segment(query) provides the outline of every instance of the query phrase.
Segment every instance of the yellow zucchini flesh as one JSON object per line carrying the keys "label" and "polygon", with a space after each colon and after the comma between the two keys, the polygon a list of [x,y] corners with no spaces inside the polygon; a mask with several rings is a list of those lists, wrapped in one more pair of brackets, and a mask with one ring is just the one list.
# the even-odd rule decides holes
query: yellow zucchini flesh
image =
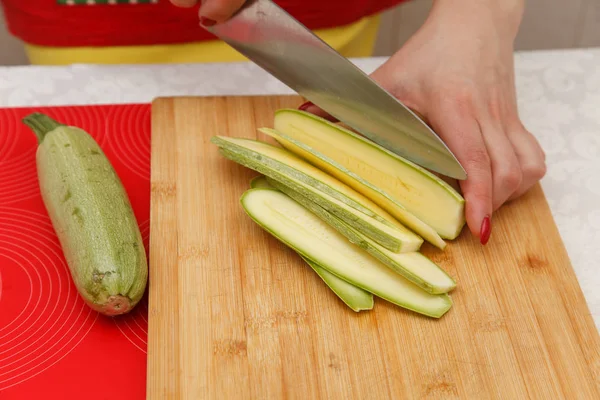
{"label": "yellow zucchini flesh", "polygon": [[[307,112],[291,109],[281,109],[276,112],[274,120],[274,130],[305,145],[303,156],[311,156],[309,161],[366,196],[393,215],[403,210],[397,208],[394,203],[399,203],[406,210],[431,227],[444,239],[455,239],[460,233],[465,223],[464,209],[465,203],[464,198],[450,185],[429,171],[393,153],[371,141],[339,125]],[[280,140],[282,146],[293,152],[299,149]],[[404,224],[408,222],[401,219]]]}
{"label": "yellow zucchini flesh", "polygon": [[316,167],[328,173],[333,177],[355,189],[366,197],[374,201],[400,222],[408,228],[428,242],[441,250],[445,249],[447,244],[437,232],[430,226],[409,212],[405,207],[390,196],[376,187],[334,161],[313,150],[311,147],[284,134],[273,129],[266,128],[262,128],[258,130],[272,137],[284,148],[300,157]]}
{"label": "yellow zucchini flesh", "polygon": [[33,113],[24,118],[23,122],[35,133],[38,139],[36,161],[40,191],[46,209],[59,240],[73,280],[80,295],[91,308],[104,315],[113,316],[123,314],[132,310],[142,297],[146,288],[148,275],[147,258],[140,231],[127,194],[113,167],[96,141],[82,129],[62,124],[43,114]]}

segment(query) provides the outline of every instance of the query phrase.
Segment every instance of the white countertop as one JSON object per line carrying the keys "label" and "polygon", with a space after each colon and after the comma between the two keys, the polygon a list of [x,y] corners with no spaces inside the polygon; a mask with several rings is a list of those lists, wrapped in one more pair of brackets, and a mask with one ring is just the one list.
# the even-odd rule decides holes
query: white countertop
{"label": "white countertop", "polygon": [[[600,329],[600,222],[600,48],[590,49],[518,53],[516,59],[517,84],[520,112],[526,126],[540,141],[547,155],[548,172],[542,184],[557,224],[597,326]],[[127,66],[17,67],[0,67],[0,107],[101,104],[114,103],[145,103],[159,96],[293,94],[291,90],[259,68],[249,63],[232,64]],[[365,71],[370,72],[383,62],[383,57],[353,61]]]}

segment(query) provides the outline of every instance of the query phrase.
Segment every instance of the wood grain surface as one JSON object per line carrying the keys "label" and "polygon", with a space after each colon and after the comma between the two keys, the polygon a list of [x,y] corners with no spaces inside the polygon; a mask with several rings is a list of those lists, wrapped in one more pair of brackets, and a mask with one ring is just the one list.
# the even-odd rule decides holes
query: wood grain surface
{"label": "wood grain surface", "polygon": [[437,262],[457,280],[453,308],[438,321],[402,309],[378,298],[372,311],[355,313],[343,304],[295,253],[257,226],[244,212],[238,200],[256,173],[222,157],[209,138],[217,134],[274,141],[257,132],[257,127],[272,127],[275,109],[301,105],[300,97],[224,97],[157,99],[153,105],[148,360],[148,399],[374,399],[451,398],[472,399],[600,399],[600,340],[540,185],[494,214],[491,241],[484,248],[466,230],[442,252],[426,244],[422,252]]}

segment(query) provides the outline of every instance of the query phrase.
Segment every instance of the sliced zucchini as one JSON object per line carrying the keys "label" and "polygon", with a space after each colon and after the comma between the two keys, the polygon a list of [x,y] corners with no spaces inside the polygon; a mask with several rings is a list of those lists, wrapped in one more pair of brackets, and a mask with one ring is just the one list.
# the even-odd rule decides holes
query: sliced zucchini
{"label": "sliced zucchini", "polygon": [[[265,143],[247,139],[214,137],[213,142],[220,146],[220,151],[222,155],[231,160],[280,181],[309,198],[345,221],[356,229],[384,247],[395,252],[407,252],[418,251],[424,240],[405,227],[386,224],[363,213],[328,194],[335,189],[325,190],[319,190],[315,186],[332,188],[327,185],[338,185],[352,191],[343,184],[307,163],[286,150]],[[316,182],[311,185],[306,181]]]}
{"label": "sliced zucchini", "polygon": [[332,291],[351,309],[356,312],[373,309],[374,304],[374,298],[372,294],[342,279],[331,273],[306,257],[300,254],[300,256],[317,274]]}
{"label": "sliced zucchini", "polygon": [[[282,109],[275,112],[274,125],[275,130],[307,146],[312,156],[309,162],[318,163],[318,167],[368,197],[408,226],[413,226],[407,217],[406,212],[397,205],[402,204],[403,208],[431,227],[444,239],[455,239],[460,233],[465,223],[464,209],[465,205],[464,198],[450,185],[427,170],[391,152],[371,141],[341,126],[307,112],[291,109]],[[293,152],[298,147],[281,144]],[[412,227],[427,240],[431,238]],[[307,147],[304,147],[302,156],[306,156]]]}
{"label": "sliced zucchini", "polygon": [[[345,281],[332,274],[307,258],[299,254],[299,255],[317,274],[332,291],[335,294],[351,309],[356,312],[373,309],[374,301],[372,294]],[[267,177],[261,175],[250,180],[250,188],[257,188],[277,190],[268,182]]]}
{"label": "sliced zucchini", "polygon": [[435,294],[448,293],[456,287],[456,282],[439,266],[420,252],[396,253],[389,251],[368,238],[317,204],[279,182],[267,177],[268,183],[305,207],[333,227],[351,242],[366,250],[370,254],[389,267],[429,293]]}
{"label": "sliced zucchini", "polygon": [[440,249],[445,249],[446,243],[434,229],[406,210],[406,208],[389,195],[373,185],[329,158],[316,151],[309,146],[273,129],[267,128],[261,128],[260,131],[272,137],[281,145],[286,149],[306,160],[313,165],[330,174],[337,179],[349,185],[369,198],[377,202],[393,216],[399,221],[431,244]]}
{"label": "sliced zucchini", "polygon": [[452,300],[448,294],[430,294],[410,282],[359,247],[353,244],[334,228],[309,210],[278,190],[256,188],[247,190],[242,196],[240,201],[245,211],[253,221],[280,241],[300,254],[340,278],[400,307],[434,318],[441,318],[452,306]]}
{"label": "sliced zucchini", "polygon": [[240,152],[247,156],[261,161],[271,168],[279,169],[284,168],[287,173],[313,187],[339,200],[369,216],[394,227],[393,217],[373,202],[350,187],[309,163],[293,153],[281,147],[277,147],[268,143],[256,140],[235,137],[213,136],[211,142],[224,149],[234,152]]}

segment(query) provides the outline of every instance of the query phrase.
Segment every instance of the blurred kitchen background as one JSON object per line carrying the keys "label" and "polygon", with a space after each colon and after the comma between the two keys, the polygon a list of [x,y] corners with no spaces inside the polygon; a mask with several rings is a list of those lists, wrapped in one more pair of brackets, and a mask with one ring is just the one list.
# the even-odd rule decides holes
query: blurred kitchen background
{"label": "blurred kitchen background", "polygon": [[[600,46],[600,0],[527,0],[525,16],[516,43],[516,50],[527,50]],[[422,23],[426,17],[433,0],[413,0],[387,12],[384,16],[379,36],[375,55],[384,56],[390,55],[403,44]],[[22,45],[7,32],[0,7],[0,65],[19,65],[28,64]]]}

